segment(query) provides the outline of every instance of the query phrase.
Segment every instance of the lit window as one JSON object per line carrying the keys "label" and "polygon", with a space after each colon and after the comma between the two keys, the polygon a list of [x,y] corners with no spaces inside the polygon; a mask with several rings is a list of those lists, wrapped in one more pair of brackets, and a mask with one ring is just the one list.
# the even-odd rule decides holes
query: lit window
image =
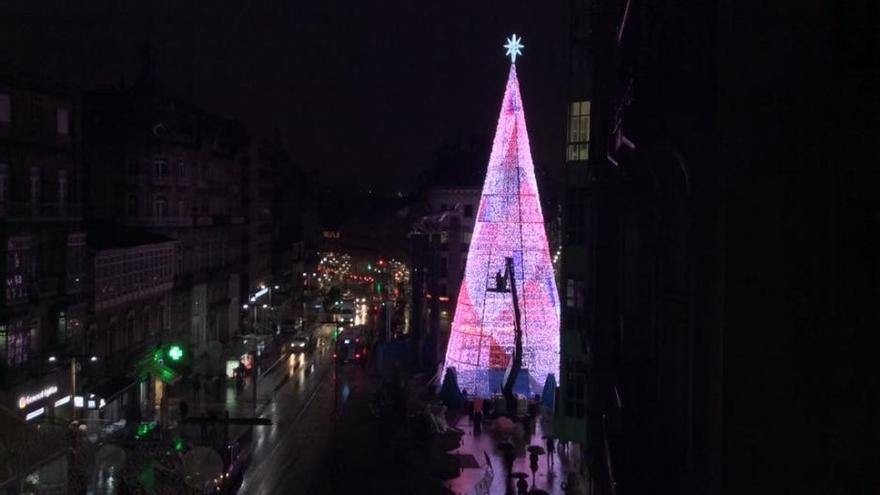
{"label": "lit window", "polygon": [[585,300],[585,281],[580,280],[567,279],[566,300],[566,307],[574,309],[583,309]]}
{"label": "lit window", "polygon": [[0,123],[5,123],[7,124],[11,123],[11,105],[10,96],[7,94],[0,94]]}
{"label": "lit window", "polygon": [[579,101],[570,103],[569,122],[567,146],[567,161],[580,161],[587,160],[589,156],[590,128],[591,101]]}
{"label": "lit window", "polygon": [[66,108],[60,107],[56,111],[57,133],[60,135],[69,135],[69,112]]}

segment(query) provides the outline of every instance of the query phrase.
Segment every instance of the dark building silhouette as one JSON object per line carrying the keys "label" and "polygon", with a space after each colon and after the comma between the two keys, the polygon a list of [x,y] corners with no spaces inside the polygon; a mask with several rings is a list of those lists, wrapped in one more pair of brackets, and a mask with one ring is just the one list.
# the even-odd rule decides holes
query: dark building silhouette
{"label": "dark building silhouette", "polygon": [[[877,432],[870,414],[877,387],[874,345],[860,345],[877,328],[876,313],[868,309],[877,290],[878,196],[871,191],[877,175],[871,159],[877,134],[877,6],[827,10],[811,3],[788,4],[786,13],[748,2],[668,2],[617,0],[606,2],[572,2],[572,86],[564,216],[563,345],[560,414],[569,438],[584,441],[594,493],[868,493],[877,490]],[[583,111],[580,101],[589,101],[588,133],[571,133]],[[580,402],[581,379],[585,378],[586,397]],[[585,79],[573,68],[578,66],[590,71]],[[576,425],[586,415],[583,433]]]}
{"label": "dark building silhouette", "polygon": [[47,361],[50,355],[79,349],[88,316],[84,290],[87,285],[86,238],[82,223],[82,196],[80,102],[77,90],[3,63],[0,67],[0,273],[5,287],[0,297],[0,386],[4,405],[24,417],[52,416],[54,400],[70,393],[65,371]]}
{"label": "dark building silhouette", "polygon": [[175,239],[179,245],[169,324],[174,333],[165,337],[186,341],[199,355],[210,341],[227,343],[238,331],[243,291],[243,252],[252,247],[246,242],[244,177],[249,173],[248,157],[249,139],[244,126],[238,122],[211,114],[169,94],[155,76],[155,54],[148,46],[143,53],[144,66],[141,77],[132,87],[87,93],[84,100],[85,158],[87,172],[89,211],[94,218],[140,228]]}
{"label": "dark building silhouette", "polygon": [[443,360],[454,315],[482,190],[482,185],[492,141],[478,136],[473,136],[465,141],[451,141],[438,148],[435,165],[422,176],[423,187],[418,196],[419,203],[414,210],[415,220],[411,237],[411,328],[421,339],[421,363],[432,369]]}

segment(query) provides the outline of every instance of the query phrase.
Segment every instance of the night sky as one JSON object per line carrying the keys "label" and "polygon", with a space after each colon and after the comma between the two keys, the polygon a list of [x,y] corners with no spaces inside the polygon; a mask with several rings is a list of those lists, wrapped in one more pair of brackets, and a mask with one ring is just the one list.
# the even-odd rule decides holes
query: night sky
{"label": "night sky", "polygon": [[134,83],[140,71],[139,47],[149,41],[158,48],[159,74],[168,91],[223,116],[237,117],[247,123],[253,135],[270,138],[278,128],[294,159],[306,170],[317,170],[324,180],[386,189],[411,188],[418,173],[433,163],[435,149],[443,142],[473,134],[493,134],[509,64],[501,47],[511,32],[522,36],[526,49],[517,64],[537,172],[559,169],[563,158],[565,91],[565,21],[561,2],[521,1],[448,1],[444,2],[309,0],[230,1],[17,0],[0,5],[0,57],[25,68],[89,89]]}

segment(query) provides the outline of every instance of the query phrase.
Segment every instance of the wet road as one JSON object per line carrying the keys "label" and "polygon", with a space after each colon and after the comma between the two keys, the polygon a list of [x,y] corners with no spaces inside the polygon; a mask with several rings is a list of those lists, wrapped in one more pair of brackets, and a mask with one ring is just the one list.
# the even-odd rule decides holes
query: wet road
{"label": "wet road", "polygon": [[319,329],[319,343],[310,354],[293,354],[265,376],[260,397],[260,416],[272,419],[273,425],[254,428],[250,459],[238,492],[243,495],[263,495],[312,492],[314,488],[324,484],[321,473],[328,472],[329,451],[336,418],[344,412],[347,400],[353,392],[365,386],[367,378],[363,369],[358,366],[333,366],[330,339],[331,325]]}

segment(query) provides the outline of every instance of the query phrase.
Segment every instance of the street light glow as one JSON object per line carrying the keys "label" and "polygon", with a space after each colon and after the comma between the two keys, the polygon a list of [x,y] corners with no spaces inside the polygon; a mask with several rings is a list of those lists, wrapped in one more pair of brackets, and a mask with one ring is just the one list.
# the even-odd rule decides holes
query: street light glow
{"label": "street light glow", "polygon": [[55,362],[57,360],[56,356],[50,356],[48,359],[49,362]]}

